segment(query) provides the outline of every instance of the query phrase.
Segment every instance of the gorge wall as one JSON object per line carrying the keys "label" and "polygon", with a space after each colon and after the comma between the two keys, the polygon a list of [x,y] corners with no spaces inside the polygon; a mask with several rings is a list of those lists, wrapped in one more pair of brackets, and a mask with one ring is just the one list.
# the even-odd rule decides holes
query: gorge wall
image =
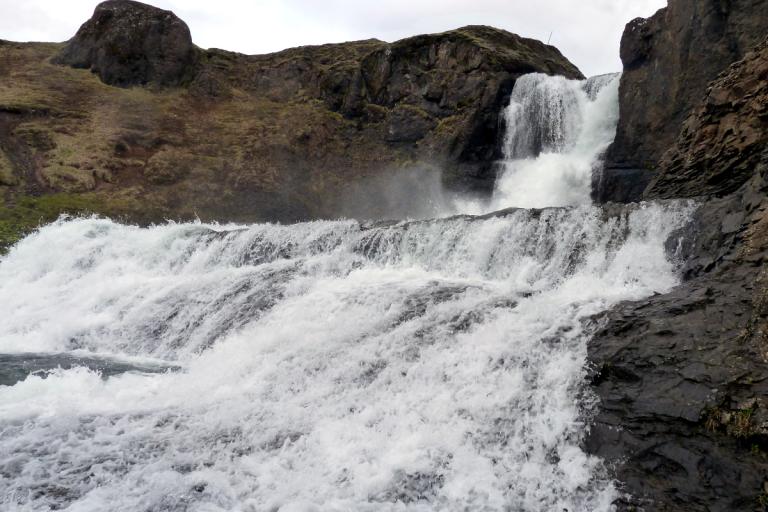
{"label": "gorge wall", "polygon": [[[689,2],[672,0],[669,7],[649,19],[630,22],[621,47],[626,70],[621,83],[622,110],[617,139],[609,156],[629,162],[625,169],[607,169],[608,185],[601,190],[602,199],[622,200],[695,198],[700,205],[685,246],[668,248],[683,261],[683,284],[670,293],[623,305],[596,322],[596,334],[589,343],[594,385],[602,404],[587,443],[589,450],[604,457],[629,494],[621,510],[703,511],[718,510],[764,510],[768,504],[768,289],[765,268],[768,244],[768,46],[765,41],[767,2]],[[638,171],[637,164],[650,166]]]}
{"label": "gorge wall", "polygon": [[649,182],[658,171],[663,154],[675,141],[687,117],[701,102],[708,84],[765,38],[768,24],[768,2],[764,0],[670,0],[668,6],[647,19],[638,18],[628,24],[622,38],[620,53],[624,68],[620,89],[620,118],[615,141],[606,155],[606,169],[597,200],[638,201]]}
{"label": "gorge wall", "polygon": [[0,42],[0,236],[7,244],[25,230],[64,211],[94,211],[145,223],[168,218],[244,221],[297,220],[344,214],[342,197],[358,196],[356,214],[377,216],[375,191],[366,193],[360,182],[401,172],[421,173],[440,168],[445,186],[466,191],[488,191],[494,183],[493,163],[499,155],[500,113],[518,76],[535,71],[575,78],[583,76],[556,48],[490,27],[472,26],[440,34],[418,36],[393,43],[371,40],[291,49],[268,55],[249,56],[215,49],[203,50],[194,46],[187,26],[172,13],[129,0],[110,0],[99,5],[93,15],[67,44]]}

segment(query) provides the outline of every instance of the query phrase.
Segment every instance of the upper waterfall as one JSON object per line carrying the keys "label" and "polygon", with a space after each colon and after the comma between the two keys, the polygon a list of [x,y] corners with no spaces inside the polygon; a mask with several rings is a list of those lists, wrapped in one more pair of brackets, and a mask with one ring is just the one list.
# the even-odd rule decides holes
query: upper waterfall
{"label": "upper waterfall", "polygon": [[590,202],[592,173],[601,156],[613,140],[618,119],[618,88],[620,74],[601,75],[581,81],[535,73],[524,76],[517,80],[504,115],[506,130],[503,146],[504,159],[489,209],[494,210],[509,207],[523,207],[527,208],[576,205]]}

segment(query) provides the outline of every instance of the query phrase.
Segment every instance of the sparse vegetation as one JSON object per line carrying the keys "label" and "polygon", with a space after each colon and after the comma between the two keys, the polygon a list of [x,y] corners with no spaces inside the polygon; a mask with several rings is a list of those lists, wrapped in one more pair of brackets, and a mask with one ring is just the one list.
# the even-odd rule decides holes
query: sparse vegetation
{"label": "sparse vegetation", "polygon": [[[747,439],[758,433],[754,418],[757,408],[757,403],[754,402],[748,406],[734,410],[729,410],[718,407],[711,408],[705,413],[704,420],[704,426],[707,431],[712,432],[721,432],[738,439]],[[752,448],[758,445],[753,444]]]}

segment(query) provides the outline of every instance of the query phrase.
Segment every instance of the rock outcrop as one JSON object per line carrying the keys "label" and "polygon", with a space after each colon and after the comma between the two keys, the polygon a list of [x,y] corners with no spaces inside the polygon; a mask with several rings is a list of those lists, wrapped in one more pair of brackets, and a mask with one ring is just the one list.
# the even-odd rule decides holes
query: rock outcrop
{"label": "rock outcrop", "polygon": [[[587,442],[588,450],[604,457],[627,493],[619,509],[664,511],[765,510],[768,505],[768,273],[764,270],[768,257],[768,40],[747,53],[700,93],[702,100],[691,112],[676,140],[668,146],[645,193],[637,193],[635,180],[614,180],[611,198],[632,189],[633,199],[696,198],[700,205],[681,245],[668,248],[684,262],[682,284],[671,292],[618,307],[603,320],[589,344],[589,358],[594,366],[592,383],[602,403]],[[699,46],[682,46],[691,66],[708,55]],[[669,111],[658,114],[669,119],[681,113],[680,103],[670,102]],[[650,151],[650,136],[642,150],[657,156],[664,138]],[[631,51],[641,56],[653,50],[641,45]],[[730,2],[731,9],[762,4]],[[673,36],[656,31],[654,37],[664,39]]]}
{"label": "rock outcrop", "polygon": [[171,12],[130,0],[109,0],[97,5],[92,18],[82,25],[76,34],[53,60],[58,63],[92,70],[107,84],[125,87],[133,85],[157,84],[163,86],[179,85],[192,74],[197,54],[187,25]]}
{"label": "rock outcrop", "polygon": [[241,221],[292,221],[349,214],[378,217],[377,201],[358,201],[355,211],[344,210],[351,203],[342,199],[369,189],[363,184],[407,171],[412,183],[434,185],[433,175],[453,189],[487,191],[492,187],[502,128],[499,116],[518,76],[535,71],[581,79],[582,75],[556,48],[490,27],[470,26],[440,34],[418,36],[393,43],[371,40],[296,48],[271,54],[249,56],[215,49],[203,50],[192,46],[186,26],[171,13],[128,0],[111,0],[100,5],[72,40],[64,44],[0,42],[0,120],[1,180],[0,238],[12,239],[26,227],[65,211],[93,211],[140,222],[193,218]]}
{"label": "rock outcrop", "polygon": [[750,179],[759,163],[763,149],[768,146],[768,39],[742,59],[734,64],[709,86],[704,102],[689,116],[674,146],[667,151],[659,164],[657,173],[646,194],[647,198],[710,196],[723,196],[733,192]]}
{"label": "rock outcrop", "polygon": [[606,317],[587,347],[593,367],[592,385],[602,401],[587,441],[587,450],[604,458],[627,495],[620,504],[619,510],[676,511],[763,510],[768,502],[768,313],[768,274],[764,271],[768,250],[768,150],[754,175],[737,193],[702,204],[688,229],[683,247],[670,247],[670,252],[686,260],[683,283],[671,292],[619,306]]}
{"label": "rock outcrop", "polygon": [[[633,20],[627,26],[621,42],[621,56],[624,68],[620,89],[620,117],[615,142],[608,150],[606,158],[606,172],[610,179],[620,180],[627,177],[636,181],[638,174],[646,173],[645,182],[652,176],[663,154],[675,142],[684,122],[694,108],[700,103],[707,85],[731,64],[740,59],[764,38],[768,24],[768,0],[669,0],[669,5],[650,18]],[[607,193],[597,198],[603,201],[615,199]]]}

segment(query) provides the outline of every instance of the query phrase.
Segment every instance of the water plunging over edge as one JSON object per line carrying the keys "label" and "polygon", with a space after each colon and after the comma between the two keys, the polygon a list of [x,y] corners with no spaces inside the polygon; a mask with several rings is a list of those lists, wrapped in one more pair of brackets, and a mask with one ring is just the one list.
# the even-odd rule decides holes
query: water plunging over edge
{"label": "water plunging over edge", "polygon": [[676,284],[675,267],[663,249],[670,234],[685,223],[691,206],[673,203],[632,207],[612,218],[592,206],[538,211],[518,210],[499,217],[447,219],[368,227],[352,221],[222,227],[184,223],[143,229],[99,219],[59,221],[20,242],[0,263],[0,302],[11,321],[0,324],[0,352],[65,353],[74,349],[118,357],[160,360],[182,369],[160,373],[129,371],[106,377],[85,367],[55,370],[0,388],[0,503],[23,510],[68,506],[73,510],[482,510],[608,510],[617,493],[596,460],[579,448],[592,401],[585,387],[586,319],[618,302],[668,290]]}
{"label": "water plunging over edge", "polygon": [[503,147],[504,160],[489,207],[491,211],[509,207],[534,208],[590,204],[592,174],[602,155],[614,139],[618,118],[618,90],[620,74],[601,75],[580,81],[541,74],[528,74],[518,79],[513,90],[508,107],[504,111],[506,129]]}

